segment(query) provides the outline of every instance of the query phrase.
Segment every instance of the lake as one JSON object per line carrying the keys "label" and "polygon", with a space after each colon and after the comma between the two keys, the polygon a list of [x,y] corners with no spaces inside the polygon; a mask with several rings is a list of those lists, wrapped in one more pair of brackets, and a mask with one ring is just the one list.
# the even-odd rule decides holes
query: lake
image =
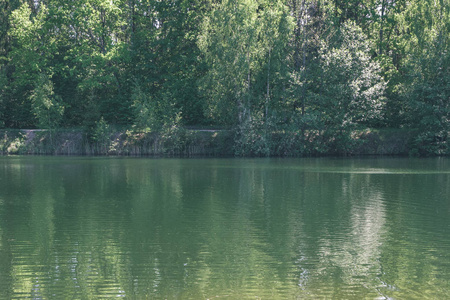
{"label": "lake", "polygon": [[30,298],[35,299],[91,299],[121,297],[132,299],[386,299],[444,299],[450,296],[450,159],[370,158],[349,159],[327,158],[283,159],[168,159],[81,157],[0,157],[0,299]]}

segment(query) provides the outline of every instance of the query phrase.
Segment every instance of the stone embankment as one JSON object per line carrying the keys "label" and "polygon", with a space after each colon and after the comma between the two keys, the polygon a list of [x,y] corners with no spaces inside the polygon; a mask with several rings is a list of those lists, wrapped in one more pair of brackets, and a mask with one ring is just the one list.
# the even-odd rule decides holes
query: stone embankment
{"label": "stone embankment", "polygon": [[[157,133],[113,130],[108,134],[95,138],[90,137],[86,131],[80,129],[72,130],[65,129],[52,131],[46,130],[5,130],[0,130],[0,155],[107,155],[130,156],[179,156],[184,157],[207,156],[231,156],[236,155],[235,133],[230,130],[206,130],[198,129],[194,130],[182,129],[175,132]],[[344,151],[334,149],[320,139],[320,134],[316,134],[319,138],[312,138],[314,134],[309,133],[308,138],[301,138],[300,133],[273,133],[271,140],[266,146],[268,150],[269,156],[314,156],[337,155],[343,156],[354,155],[410,155],[410,147],[411,133],[403,130],[365,130],[353,133],[347,143],[352,147],[346,147]],[[245,153],[239,156],[253,156]]]}
{"label": "stone embankment", "polygon": [[213,130],[183,130],[173,134],[142,133],[131,131],[111,131],[108,135],[95,138],[91,137],[85,130],[59,130],[53,131],[36,129],[34,130],[0,130],[0,155],[109,155],[132,156],[217,156],[232,155],[232,143],[230,139],[231,135],[229,131]]}

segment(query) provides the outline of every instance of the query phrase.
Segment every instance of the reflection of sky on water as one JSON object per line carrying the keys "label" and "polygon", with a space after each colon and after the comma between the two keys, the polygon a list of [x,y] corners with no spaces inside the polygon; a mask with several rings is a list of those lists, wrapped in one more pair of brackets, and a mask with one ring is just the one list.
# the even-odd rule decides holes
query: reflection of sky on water
{"label": "reflection of sky on water", "polygon": [[[325,293],[332,293],[338,284],[348,287],[348,291],[342,291],[342,295],[350,296],[354,290],[358,292],[365,297],[372,297],[383,296],[376,290],[380,283],[378,276],[381,272],[380,255],[385,229],[385,208],[383,191],[376,184],[372,184],[370,175],[351,174],[350,176],[341,176],[341,186],[339,191],[335,191],[333,201],[340,203],[350,203],[348,210],[343,214],[343,218],[332,221],[329,227],[321,225],[325,228],[318,239],[317,253],[309,256],[301,255],[296,262],[299,267],[298,283],[303,292],[300,293],[301,298],[321,297]],[[304,253],[308,244],[298,250]],[[348,223],[344,227],[339,223]]]}
{"label": "reflection of sky on water", "polygon": [[357,169],[355,170],[324,170],[314,171],[312,172],[328,173],[332,173],[353,174],[397,174],[402,175],[400,174],[419,175],[443,174],[450,174],[450,171],[410,171],[406,170],[384,169]]}

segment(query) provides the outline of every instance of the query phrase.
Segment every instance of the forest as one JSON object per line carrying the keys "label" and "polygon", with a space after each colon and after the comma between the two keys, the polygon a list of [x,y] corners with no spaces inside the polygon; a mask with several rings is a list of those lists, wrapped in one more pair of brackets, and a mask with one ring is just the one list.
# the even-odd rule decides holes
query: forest
{"label": "forest", "polygon": [[92,139],[101,138],[102,130],[112,127],[135,133],[159,133],[163,136],[174,136],[186,129],[214,128],[232,132],[233,151],[237,155],[267,156],[293,152],[302,155],[350,151],[356,142],[355,135],[374,130],[396,130],[408,135],[411,152],[418,155],[445,155],[450,153],[450,0],[139,0],[0,0],[0,128],[60,130],[66,128],[76,128],[87,131]]}

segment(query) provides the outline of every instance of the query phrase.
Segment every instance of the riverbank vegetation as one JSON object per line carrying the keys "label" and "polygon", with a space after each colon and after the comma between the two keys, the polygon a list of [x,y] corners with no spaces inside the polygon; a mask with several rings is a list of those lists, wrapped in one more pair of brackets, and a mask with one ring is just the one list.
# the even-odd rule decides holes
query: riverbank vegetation
{"label": "riverbank vegetation", "polygon": [[[146,1],[126,0],[86,0],[74,1],[52,0],[11,0],[0,2],[0,105],[1,153],[181,155],[295,156],[337,154],[382,154],[449,155],[450,107],[450,0],[328,0],[196,0]],[[218,128],[222,130],[200,131],[190,128]],[[43,131],[19,131],[25,129],[43,129]]]}
{"label": "riverbank vegetation", "polygon": [[84,129],[59,129],[52,132],[48,130],[0,130],[0,155],[20,154],[51,155],[95,155],[130,156],[201,157],[262,156],[292,157],[333,155],[338,156],[361,155],[416,155],[411,142],[416,133],[400,129],[392,130],[365,130],[354,132],[348,139],[346,144],[339,143],[332,139],[326,140],[320,132],[308,132],[304,135],[294,132],[273,132],[266,143],[258,142],[252,142],[242,145],[236,143],[236,132],[232,130],[192,130],[182,127],[176,128],[176,132],[136,132],[132,130],[121,131],[110,126],[103,126],[91,138]]}

